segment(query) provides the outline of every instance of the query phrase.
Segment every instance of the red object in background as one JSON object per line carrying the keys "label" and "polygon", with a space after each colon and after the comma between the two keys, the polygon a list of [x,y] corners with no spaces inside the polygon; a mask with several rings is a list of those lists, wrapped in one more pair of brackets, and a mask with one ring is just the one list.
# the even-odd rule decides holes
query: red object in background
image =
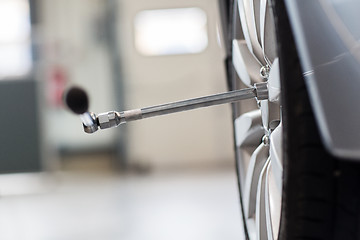
{"label": "red object in background", "polygon": [[60,66],[56,65],[51,69],[50,73],[48,89],[48,99],[52,107],[62,107],[63,105],[63,101],[62,99],[63,93],[65,89],[66,84],[68,81],[66,71]]}

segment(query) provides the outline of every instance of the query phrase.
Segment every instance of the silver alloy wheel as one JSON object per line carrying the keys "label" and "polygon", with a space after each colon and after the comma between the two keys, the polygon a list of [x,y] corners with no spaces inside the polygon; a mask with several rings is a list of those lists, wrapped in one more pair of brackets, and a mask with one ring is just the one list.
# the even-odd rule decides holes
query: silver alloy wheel
{"label": "silver alloy wheel", "polygon": [[268,240],[277,239],[280,222],[282,186],[282,125],[281,121],[280,84],[279,64],[276,52],[276,46],[274,20],[270,0],[239,0],[234,2],[234,30],[232,44],[232,61],[236,73],[232,83],[235,89],[251,86],[259,82],[268,82],[269,100],[261,100],[256,103],[248,101],[235,104],[235,114],[236,118],[234,124],[240,185],[243,207],[243,212],[248,234],[250,239]]}

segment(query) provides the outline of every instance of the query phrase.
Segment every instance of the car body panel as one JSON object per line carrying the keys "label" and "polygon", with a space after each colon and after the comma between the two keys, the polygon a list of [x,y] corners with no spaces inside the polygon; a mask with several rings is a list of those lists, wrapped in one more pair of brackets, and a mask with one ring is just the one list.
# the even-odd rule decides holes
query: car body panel
{"label": "car body panel", "polygon": [[359,24],[360,16],[357,12],[360,8],[360,1],[356,0],[339,1],[335,0],[285,0],[286,5],[296,44],[311,102],[323,141],[329,152],[338,157],[354,159],[360,159],[360,112],[358,108],[360,104],[360,98],[356,98],[360,95],[360,29]]}

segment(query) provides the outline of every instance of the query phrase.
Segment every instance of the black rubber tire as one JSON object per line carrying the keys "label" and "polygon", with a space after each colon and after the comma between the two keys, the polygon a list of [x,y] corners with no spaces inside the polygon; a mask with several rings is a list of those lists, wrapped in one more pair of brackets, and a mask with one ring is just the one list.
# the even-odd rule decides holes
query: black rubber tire
{"label": "black rubber tire", "polygon": [[[279,240],[311,240],[332,240],[351,240],[360,239],[360,164],[355,161],[348,161],[344,159],[337,159],[329,154],[325,149],[321,141],[303,77],[296,47],[283,0],[273,0],[276,30],[282,89],[281,97],[282,101],[283,145],[283,187],[281,216],[279,236]],[[228,60],[228,78],[235,78],[231,61]],[[233,32],[234,22],[232,17],[229,26],[229,32]],[[229,89],[234,89],[233,81],[229,81]],[[234,118],[238,115],[234,106],[233,113]],[[230,39],[234,38],[231,33]]]}

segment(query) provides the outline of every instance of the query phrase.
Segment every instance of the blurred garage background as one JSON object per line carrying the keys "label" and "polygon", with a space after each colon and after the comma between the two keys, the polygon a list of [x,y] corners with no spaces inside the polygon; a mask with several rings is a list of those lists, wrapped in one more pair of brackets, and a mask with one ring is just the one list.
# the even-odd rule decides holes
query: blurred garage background
{"label": "blurred garage background", "polygon": [[223,39],[217,0],[185,0],[181,1],[155,0],[0,0],[0,101],[2,133],[0,141],[0,239],[52,239],[120,239],[129,240],[158,239],[239,239],[238,227],[241,223],[234,163],[230,105],[226,105],[149,119],[89,135],[84,133],[80,119],[65,109],[61,100],[64,89],[74,85],[83,87],[90,95],[90,110],[97,113],[112,110],[122,110],[142,107],[226,91]]}

